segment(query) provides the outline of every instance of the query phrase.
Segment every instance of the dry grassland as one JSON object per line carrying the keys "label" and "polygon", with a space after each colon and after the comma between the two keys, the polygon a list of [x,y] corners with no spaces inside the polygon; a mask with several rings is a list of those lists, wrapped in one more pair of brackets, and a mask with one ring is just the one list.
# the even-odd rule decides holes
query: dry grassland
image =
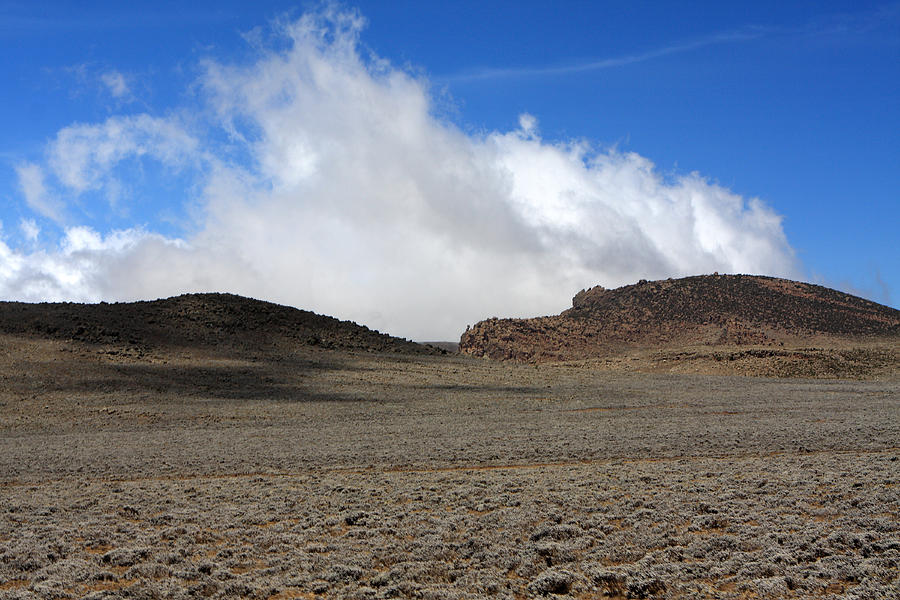
{"label": "dry grassland", "polygon": [[513,365],[454,357],[399,357],[306,350],[275,360],[226,358],[184,349],[132,358],[73,344],[0,338],[0,598],[533,598],[899,598],[900,576],[900,378],[871,381],[772,379],[600,371],[581,365]]}

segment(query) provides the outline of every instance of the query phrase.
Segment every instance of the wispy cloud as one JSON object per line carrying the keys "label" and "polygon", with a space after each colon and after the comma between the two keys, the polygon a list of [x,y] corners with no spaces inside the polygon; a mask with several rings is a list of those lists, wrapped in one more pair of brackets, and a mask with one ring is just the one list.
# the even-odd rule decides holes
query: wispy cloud
{"label": "wispy cloud", "polygon": [[111,70],[100,74],[100,81],[105,85],[111,95],[118,100],[125,100],[131,97],[131,89],[125,76],[120,72],[116,70]]}
{"label": "wispy cloud", "polygon": [[478,67],[435,78],[440,83],[461,83],[491,80],[536,78],[568,75],[623,67],[714,46],[745,43],[762,39],[789,36],[861,36],[895,25],[900,17],[900,2],[894,2],[868,10],[852,13],[837,13],[820,16],[797,26],[752,25],[733,31],[715,33],[692,39],[683,40],[642,52],[563,64],[509,67]]}
{"label": "wispy cloud", "polygon": [[55,85],[64,90],[72,97],[96,96],[105,107],[111,112],[136,102],[143,105],[138,96],[147,91],[146,78],[132,73],[127,73],[108,65],[89,62],[83,62],[55,69],[49,68],[44,70],[52,79]]}
{"label": "wispy cloud", "polygon": [[33,242],[37,240],[41,230],[34,219],[21,219],[20,224],[20,229],[25,239],[31,242]]}
{"label": "wispy cloud", "polygon": [[63,204],[49,192],[45,183],[44,169],[39,165],[32,163],[23,163],[15,167],[18,179],[19,186],[28,206],[35,212],[40,215],[58,222],[63,220]]}
{"label": "wispy cloud", "polygon": [[188,166],[197,159],[198,142],[175,121],[142,113],[130,116],[114,116],[99,124],[75,124],[61,129],[46,148],[48,163],[54,175],[65,187],[68,193],[76,196],[90,190],[111,190],[118,187],[114,171],[117,165],[128,159],[146,157],[155,159],[164,165],[177,169]]}
{"label": "wispy cloud", "polygon": [[744,31],[720,33],[696,39],[683,41],[640,53],[558,65],[530,67],[517,67],[497,68],[485,67],[468,70],[460,73],[439,77],[438,80],[446,83],[498,79],[527,78],[566,75],[615,68],[648,61],[667,56],[688,52],[710,46],[747,42],[767,35],[768,30],[761,28],[751,28]]}

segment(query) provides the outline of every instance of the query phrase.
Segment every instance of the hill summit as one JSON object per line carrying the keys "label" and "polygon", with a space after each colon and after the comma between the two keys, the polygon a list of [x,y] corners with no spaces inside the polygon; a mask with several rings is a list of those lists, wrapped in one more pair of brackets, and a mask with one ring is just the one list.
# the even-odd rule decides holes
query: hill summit
{"label": "hill summit", "polygon": [[525,319],[491,319],[480,322],[461,336],[460,351],[471,355],[523,361],[570,360],[596,357],[636,348],[666,348],[692,346],[772,346],[860,338],[900,338],[900,311],[822,286],[765,276],[715,274],[657,281],[645,281],[611,290],[599,286],[579,292],[573,299],[573,306],[559,315]]}
{"label": "hill summit", "polygon": [[326,349],[413,354],[440,354],[444,351],[378,332],[358,324],[290,307],[230,294],[204,293],[183,295],[166,299],[125,303],[103,303],[97,304],[0,302],[0,334],[24,337],[47,338],[104,346],[126,348],[132,354],[151,349],[180,348],[205,350],[217,354],[239,355],[250,354],[288,354],[298,348],[314,347]]}

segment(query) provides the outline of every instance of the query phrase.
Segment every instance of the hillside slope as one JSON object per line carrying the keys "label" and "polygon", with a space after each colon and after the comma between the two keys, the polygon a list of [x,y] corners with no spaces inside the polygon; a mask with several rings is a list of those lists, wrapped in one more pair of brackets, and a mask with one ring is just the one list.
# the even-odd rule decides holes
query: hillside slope
{"label": "hillside slope", "polygon": [[573,307],[555,316],[526,319],[492,319],[480,322],[461,336],[460,351],[469,355],[524,361],[573,360],[606,356],[631,349],[691,347],[776,346],[811,344],[819,346],[851,340],[900,339],[900,311],[822,286],[769,277],[742,275],[709,275],[657,281],[646,281],[612,290],[597,287],[579,292],[573,299]]}
{"label": "hillside slope", "polygon": [[137,354],[147,350],[169,348],[187,348],[205,350],[217,354],[239,355],[248,354],[284,354],[298,347],[316,347],[330,349],[417,354],[439,354],[440,350],[371,330],[364,326],[298,309],[230,294],[189,294],[162,300],[112,304],[38,303],[0,302],[0,334],[22,337],[45,338],[122,348]]}

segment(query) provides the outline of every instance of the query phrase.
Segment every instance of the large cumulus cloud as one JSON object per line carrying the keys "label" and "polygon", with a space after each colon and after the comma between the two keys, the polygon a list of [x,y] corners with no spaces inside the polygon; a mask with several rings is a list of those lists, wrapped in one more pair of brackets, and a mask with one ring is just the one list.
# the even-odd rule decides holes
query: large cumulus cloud
{"label": "large cumulus cloud", "polygon": [[[23,196],[34,213],[53,220],[62,232],[58,245],[39,247],[0,241],[0,295],[9,299],[127,300],[159,297],[189,291],[230,291],[349,318],[392,333],[419,339],[455,338],[466,325],[484,317],[545,314],[562,310],[575,290],[595,284],[614,286],[637,280],[718,271],[796,276],[796,261],[777,214],[760,200],[742,198],[697,174],[664,178],[646,158],[577,140],[549,141],[540,138],[538,118],[522,115],[517,129],[472,135],[436,115],[430,82],[360,49],[361,17],[356,14],[331,9],[279,24],[253,37],[253,58],[241,64],[203,63],[197,101],[167,115],[121,115],[102,123],[68,125],[48,144],[45,161],[18,167]],[[178,240],[155,232],[152,223],[100,234],[87,220],[81,195],[94,191],[117,203],[129,201],[119,185],[121,165],[148,161],[191,176],[190,220]]]}

